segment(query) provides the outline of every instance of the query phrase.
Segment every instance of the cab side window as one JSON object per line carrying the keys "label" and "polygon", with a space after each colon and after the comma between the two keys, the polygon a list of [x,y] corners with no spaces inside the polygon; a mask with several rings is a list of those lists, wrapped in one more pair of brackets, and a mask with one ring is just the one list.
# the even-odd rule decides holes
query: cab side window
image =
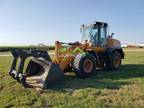
{"label": "cab side window", "polygon": [[101,30],[100,34],[101,36],[100,37],[100,41],[99,39],[100,42],[101,47],[102,46],[106,46],[106,40],[107,32],[107,28],[105,27],[101,27],[101,28],[100,32]]}

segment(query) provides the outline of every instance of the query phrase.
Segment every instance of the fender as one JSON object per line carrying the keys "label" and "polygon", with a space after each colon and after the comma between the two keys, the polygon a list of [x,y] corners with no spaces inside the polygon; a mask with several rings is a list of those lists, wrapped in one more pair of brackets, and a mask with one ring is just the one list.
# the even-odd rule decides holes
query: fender
{"label": "fender", "polygon": [[108,47],[105,52],[104,55],[106,57],[111,57],[111,54],[115,51],[119,52],[119,54],[120,54],[122,59],[124,59],[124,53],[122,49],[116,49],[109,47]]}
{"label": "fender", "polygon": [[104,53],[105,58],[106,57],[110,57],[111,55],[111,54],[116,50],[110,47],[108,47]]}
{"label": "fender", "polygon": [[97,59],[97,53],[96,52],[91,50],[87,50],[87,52],[89,52],[91,54]]}

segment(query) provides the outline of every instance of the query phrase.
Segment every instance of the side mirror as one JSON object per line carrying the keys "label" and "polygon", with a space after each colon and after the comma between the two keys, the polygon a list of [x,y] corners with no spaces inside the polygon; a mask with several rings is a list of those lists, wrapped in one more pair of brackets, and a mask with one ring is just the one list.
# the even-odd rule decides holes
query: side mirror
{"label": "side mirror", "polygon": [[113,34],[112,32],[110,37],[113,38],[114,32]]}
{"label": "side mirror", "polygon": [[113,38],[114,33],[112,33],[111,35]]}
{"label": "side mirror", "polygon": [[82,32],[82,28],[80,28],[80,34]]}
{"label": "side mirror", "polygon": [[80,27],[80,34],[82,31],[82,27]]}
{"label": "side mirror", "polygon": [[80,30],[80,32],[82,32],[84,28],[84,25],[81,25]]}
{"label": "side mirror", "polygon": [[115,33],[110,33],[112,34],[107,37],[110,39],[112,39],[114,34]]}

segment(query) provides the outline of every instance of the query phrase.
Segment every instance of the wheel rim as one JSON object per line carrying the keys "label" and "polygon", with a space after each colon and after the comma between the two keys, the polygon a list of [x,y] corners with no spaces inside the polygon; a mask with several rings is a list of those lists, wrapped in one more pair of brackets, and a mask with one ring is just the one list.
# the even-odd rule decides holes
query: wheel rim
{"label": "wheel rim", "polygon": [[93,62],[89,59],[88,59],[84,61],[83,68],[86,73],[90,73],[92,71],[93,67]]}
{"label": "wheel rim", "polygon": [[118,68],[120,66],[121,62],[120,58],[117,56],[114,58],[114,64],[115,68]]}

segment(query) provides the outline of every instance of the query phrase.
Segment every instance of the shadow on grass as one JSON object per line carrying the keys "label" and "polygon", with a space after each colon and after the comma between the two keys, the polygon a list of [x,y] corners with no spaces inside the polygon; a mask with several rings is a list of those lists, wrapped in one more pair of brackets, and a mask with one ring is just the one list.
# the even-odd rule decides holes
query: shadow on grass
{"label": "shadow on grass", "polygon": [[139,77],[137,78],[144,77],[144,65],[142,64],[140,65],[139,63],[138,65],[134,64],[126,64],[122,66],[119,70],[113,71],[105,71],[101,70],[96,72],[98,73],[93,76],[92,77],[92,78],[103,79],[110,79],[115,80],[124,79],[135,78]]}
{"label": "shadow on grass", "polygon": [[73,90],[78,89],[90,88],[105,89],[111,89],[116,90],[122,87],[122,86],[131,84],[132,83],[128,80],[131,78],[137,78],[144,77],[144,65],[127,64],[125,65],[123,65],[120,69],[115,71],[111,71],[97,70],[98,71],[91,76],[91,77],[84,79],[77,78],[76,76],[72,74],[73,75],[65,75],[65,77],[64,81],[65,81],[63,85],[57,88],[53,89],[54,90],[64,92],[66,92],[66,89],[75,89]]}

